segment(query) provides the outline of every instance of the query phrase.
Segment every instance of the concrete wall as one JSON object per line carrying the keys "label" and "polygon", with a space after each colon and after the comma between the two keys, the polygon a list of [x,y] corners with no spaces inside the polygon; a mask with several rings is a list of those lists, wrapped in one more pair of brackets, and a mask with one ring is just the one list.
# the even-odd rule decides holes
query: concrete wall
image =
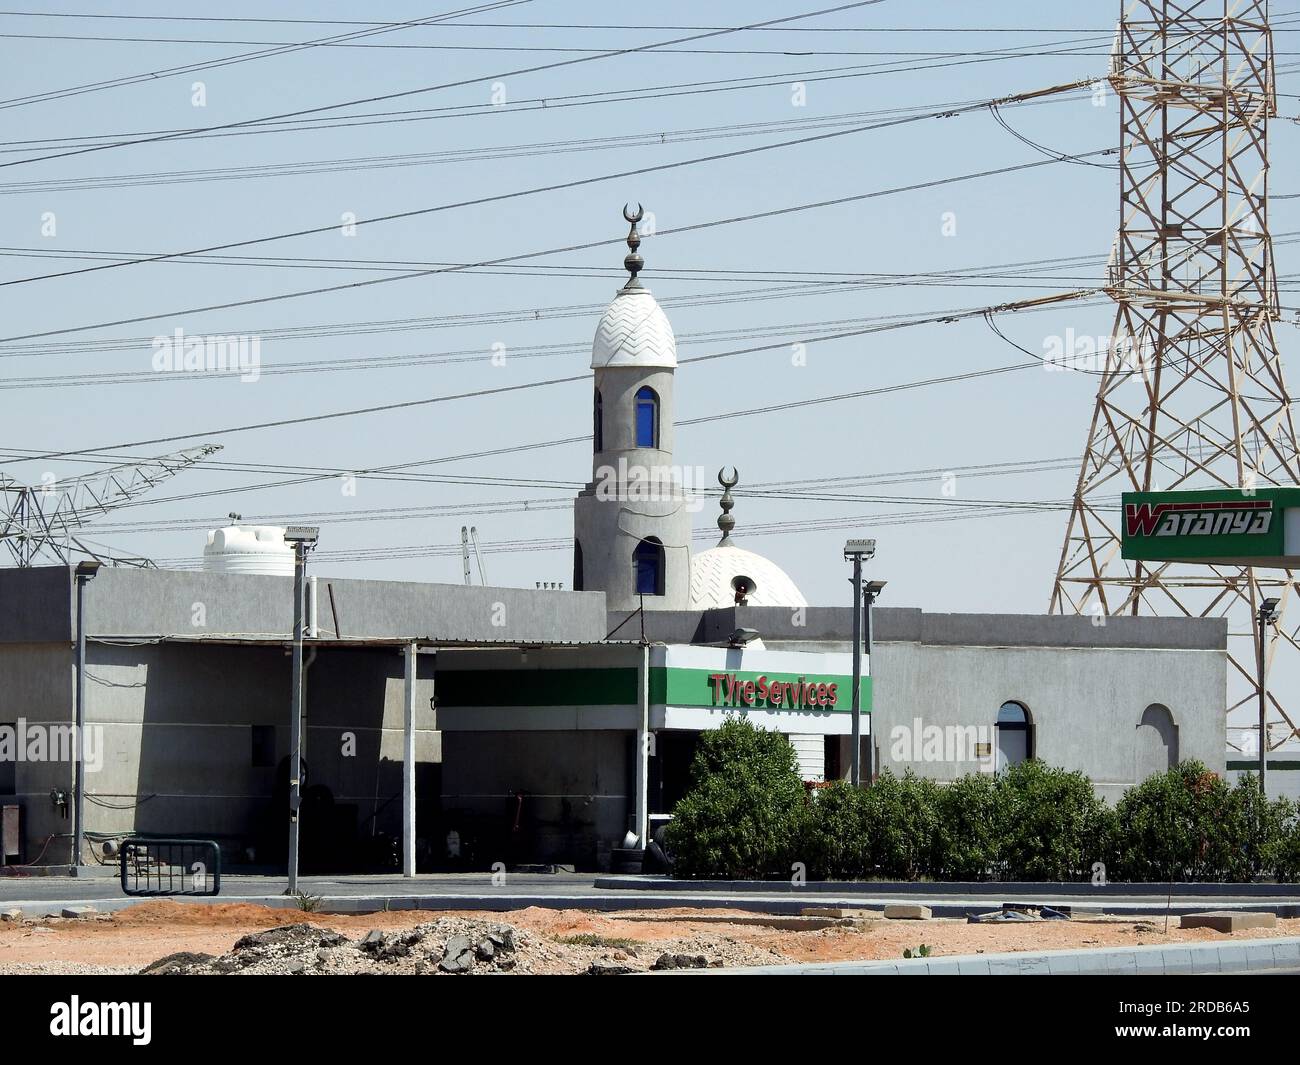
{"label": "concrete wall", "polygon": [[[400,638],[512,643],[549,640],[596,641],[604,637],[607,620],[603,595],[444,584],[344,580],[319,576],[317,615],[324,637],[340,636],[355,639]],[[93,635],[202,636],[289,636],[292,626],[292,579],[284,577],[104,567],[86,589],[87,631]],[[0,570],[0,642],[22,642],[72,638],[70,574],[63,566],[30,570]],[[329,604],[331,587],[338,623]]]}
{"label": "concrete wall", "polygon": [[[48,644],[0,645],[0,725],[15,726],[22,722],[40,729],[70,729],[74,718],[74,678],[73,651],[68,642]],[[71,808],[75,765],[71,759],[26,761],[26,750],[10,768],[16,799],[24,806],[24,860],[31,863],[37,860],[50,837],[64,837],[52,839],[43,859],[67,860],[69,849],[67,834],[72,831]],[[57,789],[66,795],[69,805],[57,806],[50,800],[51,789]]]}
{"label": "concrete wall", "polygon": [[[591,730],[578,732],[443,732],[443,824],[456,829],[482,868],[494,862],[570,862],[589,869],[601,865],[609,844],[619,845],[629,826],[633,732]],[[520,809],[521,839],[516,840],[511,830]],[[522,808],[517,805],[518,792],[524,793]]]}
{"label": "concrete wall", "polygon": [[[87,763],[86,831],[90,839],[137,833],[215,838],[235,857],[251,846],[261,861],[275,861],[287,835],[287,804],[275,801],[278,768],[289,749],[290,659],[283,647],[143,643],[132,647],[92,642],[88,643],[86,711],[89,751],[99,750],[102,765]],[[307,672],[305,760],[308,768],[307,785],[328,787],[335,805],[356,807],[340,813],[340,844],[350,823],[360,835],[399,832],[405,665],[398,649],[319,649]],[[0,691],[5,692],[0,724],[23,712],[29,721],[72,720],[74,670],[69,648],[25,646],[0,648]],[[47,862],[69,861],[71,822],[49,801],[49,789],[56,785],[71,793],[73,768],[69,764],[19,765],[18,789],[26,805],[28,854],[33,858],[50,835],[59,836],[44,856]],[[421,655],[416,695],[417,793],[427,813],[437,812],[439,785],[434,772],[441,755],[430,698],[433,694],[432,661]],[[253,727],[270,726],[275,734],[270,765],[253,764]],[[309,833],[310,809],[303,814],[304,836]]]}
{"label": "concrete wall", "polygon": [[1199,759],[1215,772],[1224,773],[1226,658],[1222,652],[1120,648],[1008,648],[889,642],[877,644],[873,658],[873,729],[879,765],[899,774],[909,768],[921,775],[945,781],[978,769],[978,751],[969,751],[961,761],[950,761],[948,749],[938,761],[913,742],[912,735],[934,725],[979,728],[978,740],[996,745],[995,723],[1000,705],[1011,700],[1027,708],[1033,725],[1034,754],[1051,765],[1080,770],[1090,777],[1098,794],[1113,801],[1144,776],[1139,770],[1147,744],[1138,729],[1147,706],[1159,703],[1168,708],[1178,732],[1178,758]]}

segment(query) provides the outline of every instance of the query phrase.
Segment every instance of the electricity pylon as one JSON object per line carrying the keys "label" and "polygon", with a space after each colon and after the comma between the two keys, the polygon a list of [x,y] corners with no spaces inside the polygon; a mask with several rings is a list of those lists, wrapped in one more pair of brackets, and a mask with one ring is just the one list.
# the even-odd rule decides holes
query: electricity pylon
{"label": "electricity pylon", "polygon": [[96,518],[146,493],[159,483],[221,450],[221,445],[206,445],[142,462],[121,465],[78,477],[31,486],[19,483],[0,474],[0,539],[19,568],[27,568],[41,561],[67,564],[78,556],[87,556],[109,564],[151,567],[155,564],[146,558],[115,557],[87,544],[74,532]]}
{"label": "electricity pylon", "polygon": [[[1133,0],[1120,21],[1109,80],[1121,108],[1120,227],[1110,263],[1107,291],[1118,306],[1110,355],[1101,371],[1097,399],[1050,606],[1053,612],[1229,618],[1228,712],[1258,703],[1254,615],[1262,598],[1278,596],[1284,610],[1296,585],[1293,572],[1222,566],[1126,563],[1120,556],[1118,492],[1207,488],[1241,489],[1300,483],[1300,464],[1290,402],[1272,330],[1279,311],[1267,209],[1268,121],[1277,111],[1267,0]],[[1289,658],[1300,668],[1300,645],[1283,615],[1266,648],[1270,666]],[[1259,739],[1273,748],[1296,733],[1294,712],[1270,685],[1271,714],[1287,726]]]}

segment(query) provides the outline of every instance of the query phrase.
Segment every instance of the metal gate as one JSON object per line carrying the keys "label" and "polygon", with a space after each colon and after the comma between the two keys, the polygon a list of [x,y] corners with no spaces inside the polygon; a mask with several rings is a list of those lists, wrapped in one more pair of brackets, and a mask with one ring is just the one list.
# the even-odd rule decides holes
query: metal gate
{"label": "metal gate", "polygon": [[120,878],[124,894],[136,896],[216,896],[220,889],[220,850],[216,842],[197,840],[128,838],[122,842],[120,856]]}

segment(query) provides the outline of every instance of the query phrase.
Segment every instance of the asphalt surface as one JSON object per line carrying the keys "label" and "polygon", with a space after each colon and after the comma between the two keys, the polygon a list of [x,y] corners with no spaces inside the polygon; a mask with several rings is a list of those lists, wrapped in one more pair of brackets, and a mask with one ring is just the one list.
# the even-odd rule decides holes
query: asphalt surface
{"label": "asphalt surface", "polygon": [[[840,906],[878,909],[889,903],[927,904],[936,916],[964,916],[998,909],[1004,904],[1070,906],[1077,911],[1118,915],[1182,914],[1217,909],[1240,909],[1275,912],[1280,916],[1300,916],[1300,897],[1269,897],[1232,891],[1229,885],[1222,894],[1154,895],[1125,893],[1115,886],[1063,894],[1059,885],[1050,890],[1023,889],[1023,885],[979,886],[978,890],[940,885],[836,885],[818,884],[802,889],[781,885],[770,890],[737,890],[735,885],[693,885],[662,891],[646,879],[621,881],[615,877],[562,873],[475,873],[437,874],[406,878],[397,875],[300,877],[299,893],[321,898],[324,909],[363,910],[404,909],[480,909],[504,911],[532,906],[610,911],[674,907],[727,908],[792,915],[809,906]],[[111,910],[140,900],[126,896],[108,867],[75,876],[0,877],[0,909],[19,907],[31,912],[81,903]],[[220,896],[191,899],[196,902],[248,902],[292,906],[285,877],[222,875]]]}

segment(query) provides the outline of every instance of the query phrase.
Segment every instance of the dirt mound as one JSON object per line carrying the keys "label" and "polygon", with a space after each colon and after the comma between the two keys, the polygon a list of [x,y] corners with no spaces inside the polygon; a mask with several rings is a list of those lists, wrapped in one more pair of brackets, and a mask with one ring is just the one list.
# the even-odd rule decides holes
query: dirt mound
{"label": "dirt mound", "polygon": [[617,940],[589,932],[554,938],[500,922],[447,915],[405,930],[372,929],[357,940],[303,921],[245,935],[223,956],[171,954],[140,971],[150,975],[320,975],[343,974],[441,975],[516,973],[609,975],[657,970],[760,963],[777,960],[777,955],[728,940],[709,942],[691,937],[659,943],[653,949],[630,940]]}

